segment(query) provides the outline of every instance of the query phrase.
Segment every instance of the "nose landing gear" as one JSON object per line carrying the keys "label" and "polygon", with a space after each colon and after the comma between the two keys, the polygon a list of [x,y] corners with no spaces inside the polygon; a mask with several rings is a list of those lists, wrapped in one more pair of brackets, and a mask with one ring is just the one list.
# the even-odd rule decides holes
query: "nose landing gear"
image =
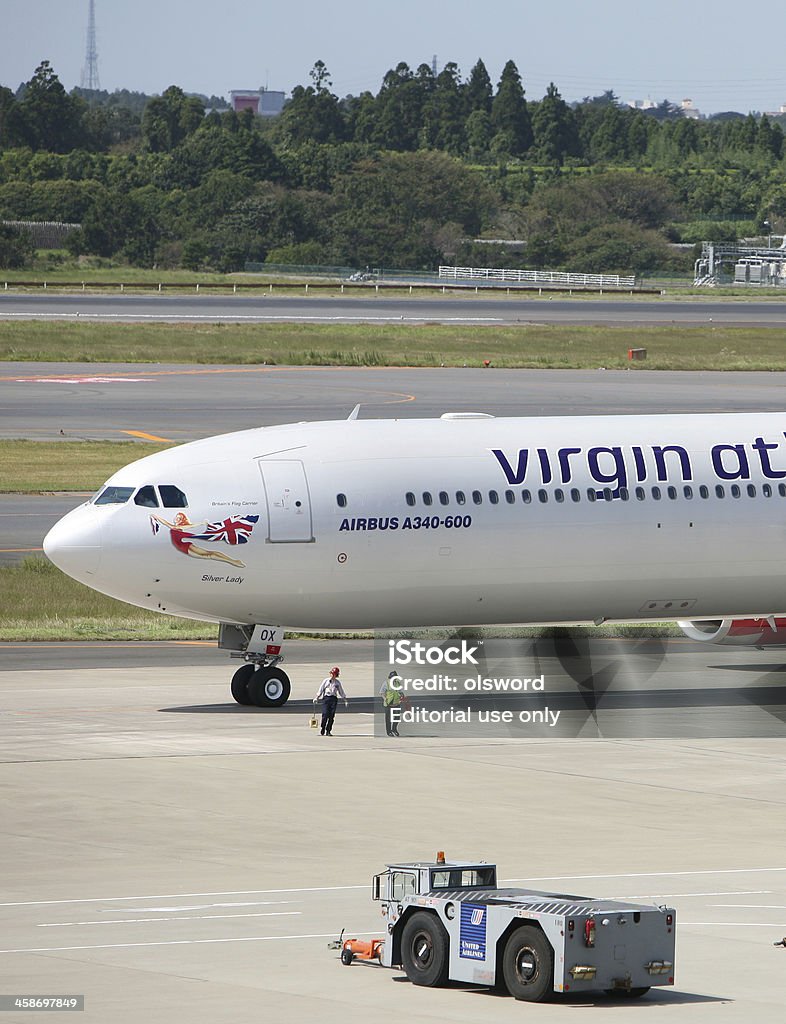
{"label": "nose landing gear", "polygon": [[289,678],[285,672],[278,667],[252,664],[245,664],[234,673],[231,683],[231,694],[235,701],[242,705],[254,705],[260,707],[279,707],[286,703],[290,695],[291,687]]}
{"label": "nose landing gear", "polygon": [[229,649],[232,657],[242,658],[247,662],[234,673],[231,683],[231,693],[236,703],[266,708],[279,707],[285,704],[290,696],[291,688],[289,677],[278,665],[283,659],[281,652],[283,644],[283,628],[257,625],[239,626],[221,623],[218,647]]}

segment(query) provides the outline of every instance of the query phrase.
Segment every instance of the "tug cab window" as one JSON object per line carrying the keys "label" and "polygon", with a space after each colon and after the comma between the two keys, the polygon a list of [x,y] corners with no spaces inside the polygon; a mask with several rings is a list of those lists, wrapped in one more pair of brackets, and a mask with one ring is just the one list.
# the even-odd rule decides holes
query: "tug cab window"
{"label": "tug cab window", "polygon": [[151,485],[146,485],[138,490],[134,498],[134,503],[139,506],[155,508],[159,507],[158,499],[156,495],[155,488]]}
{"label": "tug cab window", "polygon": [[401,871],[392,871],[390,875],[390,897],[392,901],[397,902],[402,901],[405,897],[416,894],[416,878],[413,873]]}
{"label": "tug cab window", "polygon": [[124,504],[134,492],[135,488],[131,487],[123,487],[111,486],[104,488],[95,501],[95,505]]}
{"label": "tug cab window", "polygon": [[159,485],[159,490],[163,506],[167,508],[185,508],[188,504],[186,496],[182,490],[174,485]]}
{"label": "tug cab window", "polygon": [[431,889],[450,889],[492,887],[496,884],[495,869],[491,867],[479,867],[470,869],[464,868],[436,869],[431,871]]}

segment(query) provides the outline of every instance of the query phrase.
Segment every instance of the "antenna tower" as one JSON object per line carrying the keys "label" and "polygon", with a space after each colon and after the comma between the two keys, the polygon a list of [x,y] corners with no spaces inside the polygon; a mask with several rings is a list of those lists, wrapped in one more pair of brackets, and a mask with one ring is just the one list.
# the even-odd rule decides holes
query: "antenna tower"
{"label": "antenna tower", "polygon": [[437,76],[437,56],[435,53],[432,58],[431,68],[433,77],[436,78]]}
{"label": "antenna tower", "polygon": [[88,20],[85,62],[81,76],[81,87],[90,90],[100,90],[98,67],[98,61],[95,24],[95,0],[89,0]]}

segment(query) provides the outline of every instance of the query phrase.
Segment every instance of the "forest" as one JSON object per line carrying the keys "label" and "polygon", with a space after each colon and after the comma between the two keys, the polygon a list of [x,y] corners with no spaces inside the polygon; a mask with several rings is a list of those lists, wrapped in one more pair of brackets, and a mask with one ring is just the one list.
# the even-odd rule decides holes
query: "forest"
{"label": "forest", "polygon": [[786,221],[783,129],[775,117],[731,112],[696,121],[666,99],[648,111],[623,106],[612,91],[568,105],[553,83],[541,99],[530,99],[515,63],[508,60],[495,86],[480,59],[465,78],[452,62],[435,75],[430,66],[399,64],[384,75],[378,91],[340,98],[333,92],[329,70],[318,60],[276,119],[232,112],[221,98],[189,95],[176,85],[153,97],[124,90],[113,93],[67,92],[47,60],[16,90],[0,85],[0,223],[0,267],[28,266],[38,258],[25,231],[7,222],[52,221],[81,225],[67,237],[67,253],[49,254],[47,260],[111,261],[146,267],[238,271],[249,262],[431,270],[441,263],[635,273],[687,272],[695,258],[688,244],[779,231]]}

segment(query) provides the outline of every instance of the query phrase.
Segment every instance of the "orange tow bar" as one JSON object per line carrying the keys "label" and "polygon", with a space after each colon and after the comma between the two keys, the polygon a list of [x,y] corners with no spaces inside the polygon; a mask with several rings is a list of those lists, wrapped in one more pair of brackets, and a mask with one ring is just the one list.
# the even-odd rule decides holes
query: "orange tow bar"
{"label": "orange tow bar", "polygon": [[340,958],[343,965],[350,966],[354,960],[367,961],[375,960],[381,963],[382,952],[384,945],[384,938],[377,938],[367,941],[354,938],[344,940],[344,932],[343,928],[339,939],[333,941],[328,944],[329,949],[341,949]]}

